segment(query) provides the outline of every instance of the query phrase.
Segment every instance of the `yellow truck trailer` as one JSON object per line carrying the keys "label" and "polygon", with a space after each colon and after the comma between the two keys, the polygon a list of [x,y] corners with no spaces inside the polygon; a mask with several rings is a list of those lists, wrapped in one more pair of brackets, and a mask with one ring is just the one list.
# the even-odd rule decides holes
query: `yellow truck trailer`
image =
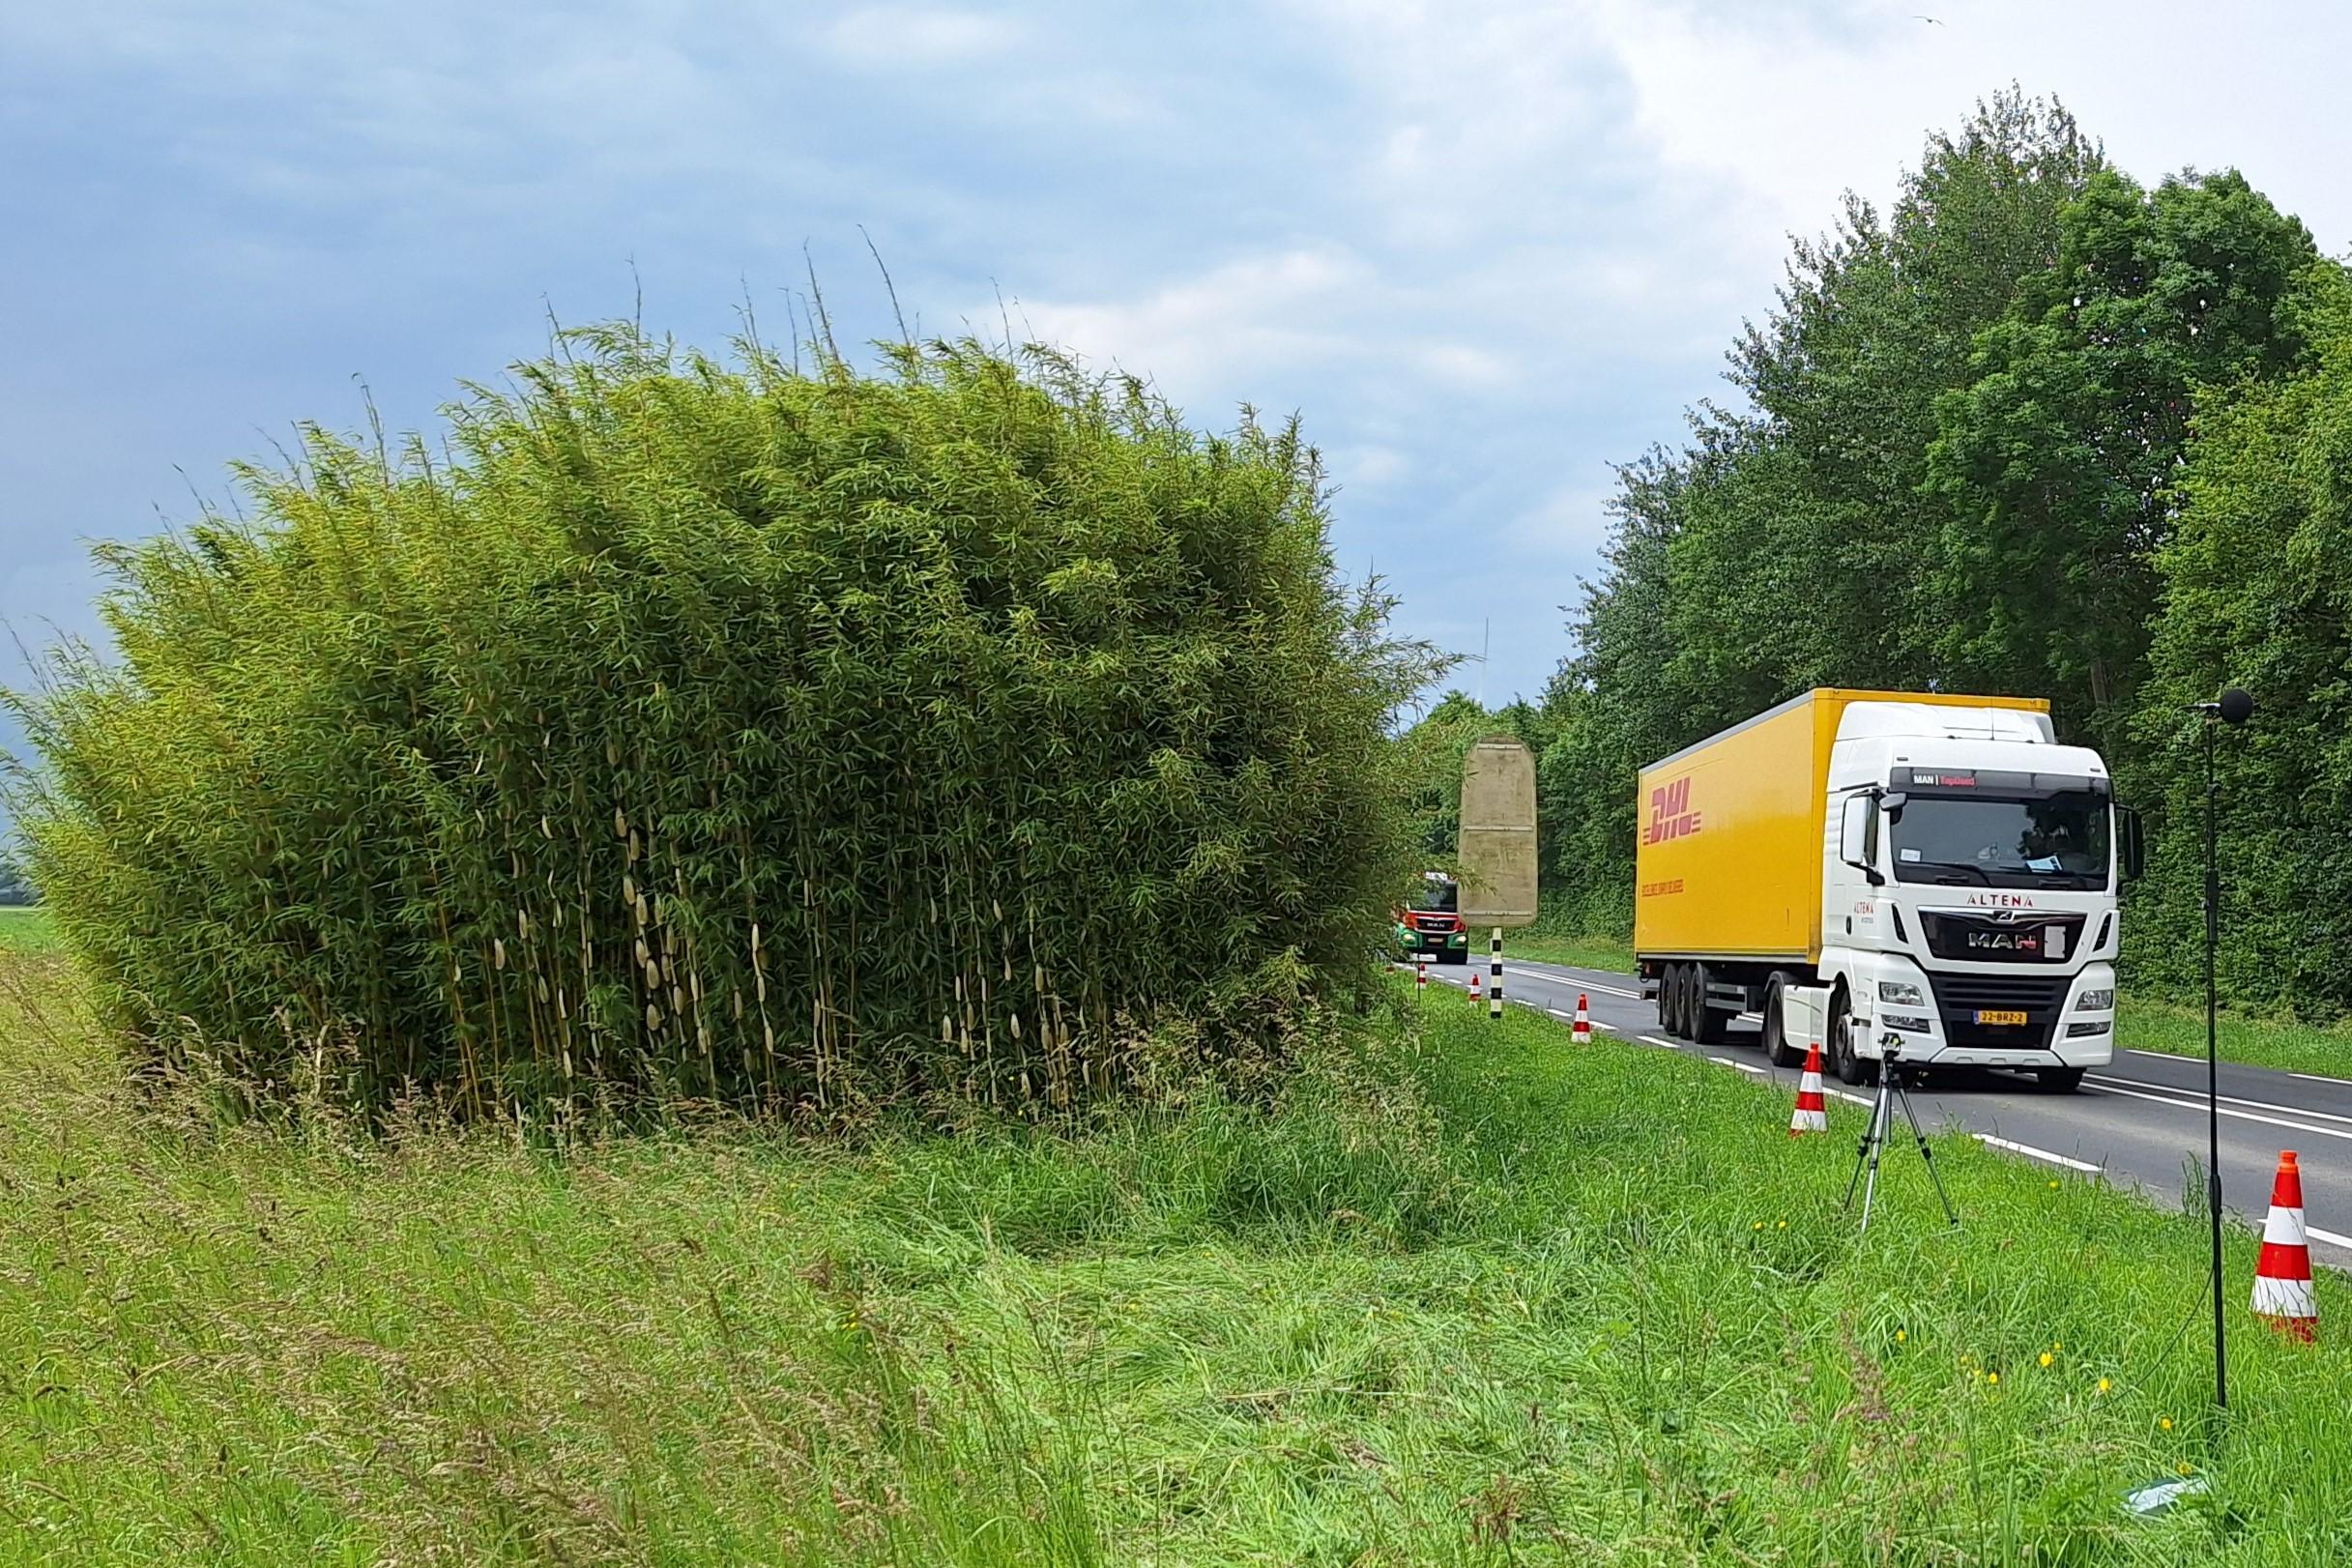
{"label": "yellow truck trailer", "polygon": [[1638,797],[1634,941],[1640,972],[1669,1031],[1715,1043],[1739,1013],[1759,1011],[1765,1048],[1788,1062],[1817,1031],[1842,1075],[1856,1083],[1869,1076],[1891,1030],[1906,1061],[2028,1067],[2064,1086],[2110,1052],[2116,879],[2137,869],[2136,820],[2115,814],[2105,768],[2094,751],[2056,743],[2045,699],[1822,688],[1808,692],[1641,769]]}

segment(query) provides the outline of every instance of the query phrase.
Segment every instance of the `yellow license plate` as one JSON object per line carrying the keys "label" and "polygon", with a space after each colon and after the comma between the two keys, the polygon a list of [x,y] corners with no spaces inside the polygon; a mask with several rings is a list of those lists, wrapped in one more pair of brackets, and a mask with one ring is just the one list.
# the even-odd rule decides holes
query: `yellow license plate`
{"label": "yellow license plate", "polygon": [[1980,1009],[1975,1012],[1975,1022],[1980,1025],[2023,1027],[2028,1023],[2028,1012],[2019,1010]]}

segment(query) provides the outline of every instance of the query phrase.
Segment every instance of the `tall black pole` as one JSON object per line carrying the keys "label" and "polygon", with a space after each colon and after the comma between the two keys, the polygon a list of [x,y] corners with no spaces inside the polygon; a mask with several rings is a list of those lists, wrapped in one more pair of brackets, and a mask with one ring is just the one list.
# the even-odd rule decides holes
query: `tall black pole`
{"label": "tall black pole", "polygon": [[2227,1398],[2221,1236],[2222,1200],[2219,1148],[2217,1016],[2218,993],[2216,973],[2220,886],[2218,868],[2218,839],[2214,719],[2209,715],[2204,722],[2206,788],[2205,903],[2205,964],[2209,1094],[2209,1149],[2208,1179],[2216,1406],[2225,1412]]}

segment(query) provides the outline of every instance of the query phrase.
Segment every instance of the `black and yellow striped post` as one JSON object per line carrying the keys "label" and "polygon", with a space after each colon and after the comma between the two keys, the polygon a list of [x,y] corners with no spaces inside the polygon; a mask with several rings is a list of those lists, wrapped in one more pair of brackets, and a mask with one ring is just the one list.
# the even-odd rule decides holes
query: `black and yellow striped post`
{"label": "black and yellow striped post", "polygon": [[1492,929],[1489,1002],[1489,1020],[1499,1020],[1503,1010],[1502,946],[1502,927],[1496,926]]}

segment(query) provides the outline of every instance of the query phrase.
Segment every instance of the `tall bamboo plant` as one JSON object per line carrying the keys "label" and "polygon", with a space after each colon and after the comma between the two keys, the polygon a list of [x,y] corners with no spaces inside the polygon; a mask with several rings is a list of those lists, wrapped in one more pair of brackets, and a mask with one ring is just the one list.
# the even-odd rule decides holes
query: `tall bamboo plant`
{"label": "tall bamboo plant", "polygon": [[1388,599],[1336,583],[1320,466],[1293,423],[1204,437],[1132,380],[1093,377],[1043,351],[1009,357],[970,341],[893,350],[880,374],[745,342],[724,363],[609,327],[573,334],[500,391],[469,387],[439,443],[393,450],[311,429],[292,466],[240,471],[252,520],[206,516],[177,536],[105,550],[115,656],[60,653],[42,693],[15,699],[41,756],[15,788],[29,863],[114,1028],[150,1067],[203,1065],[256,1095],[314,1083],[365,1109],[424,1092],[477,1116],[705,1099],[768,1110],[830,1109],[912,1097],[1039,1110],[1123,1089],[1140,1069],[1120,1042],[1167,1017],[1208,1017],[1199,1067],[1359,964],[1407,853],[1386,722],[1433,669],[1429,650],[1387,633]]}

